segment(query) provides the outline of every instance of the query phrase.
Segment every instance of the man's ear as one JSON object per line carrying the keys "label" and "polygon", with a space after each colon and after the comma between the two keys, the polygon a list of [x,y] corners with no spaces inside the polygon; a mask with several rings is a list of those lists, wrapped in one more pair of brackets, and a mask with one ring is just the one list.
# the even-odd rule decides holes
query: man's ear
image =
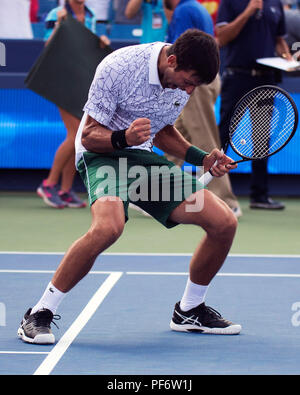
{"label": "man's ear", "polygon": [[177,60],[176,55],[172,54],[173,55],[169,55],[167,59],[168,65],[170,67],[175,69],[177,66]]}

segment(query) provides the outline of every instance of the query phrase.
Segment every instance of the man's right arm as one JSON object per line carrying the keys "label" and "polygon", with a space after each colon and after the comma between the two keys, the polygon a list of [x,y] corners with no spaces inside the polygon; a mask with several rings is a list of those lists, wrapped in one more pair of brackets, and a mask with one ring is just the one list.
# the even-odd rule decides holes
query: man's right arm
{"label": "man's right arm", "polygon": [[[82,133],[82,145],[89,151],[99,153],[106,153],[113,152],[115,149],[112,144],[112,135],[114,132],[102,125],[92,118],[93,117],[88,116],[84,127]],[[137,146],[142,144],[147,141],[150,137],[150,133],[151,129],[150,120],[146,118],[138,118],[132,122],[125,132],[125,138],[128,146]]]}
{"label": "man's right arm", "polygon": [[247,6],[243,12],[235,19],[231,22],[224,24],[225,25],[216,26],[216,34],[220,47],[224,46],[235,39],[240,33],[251,16],[256,13],[258,9],[262,9],[263,5],[263,0],[250,0]]}

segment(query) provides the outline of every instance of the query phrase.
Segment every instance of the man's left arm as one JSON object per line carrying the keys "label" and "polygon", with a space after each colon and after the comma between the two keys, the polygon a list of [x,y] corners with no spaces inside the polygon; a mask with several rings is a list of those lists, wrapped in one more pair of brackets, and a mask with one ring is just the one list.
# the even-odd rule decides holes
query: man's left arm
{"label": "man's left arm", "polygon": [[[196,166],[203,166],[205,172],[211,169],[212,175],[219,177],[224,175],[224,174],[237,167],[237,165],[231,165],[232,159],[227,156],[218,149],[216,148],[209,153],[208,153],[189,143],[173,125],[168,125],[156,134],[153,142],[156,147],[169,154]],[[218,163],[215,165],[216,160]]]}

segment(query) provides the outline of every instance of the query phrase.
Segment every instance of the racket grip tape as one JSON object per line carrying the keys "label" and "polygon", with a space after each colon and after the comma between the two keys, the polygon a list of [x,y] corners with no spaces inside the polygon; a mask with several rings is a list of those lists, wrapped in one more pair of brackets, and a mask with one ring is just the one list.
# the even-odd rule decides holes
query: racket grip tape
{"label": "racket grip tape", "polygon": [[197,180],[205,186],[209,184],[212,180],[214,178],[212,174],[211,174],[209,170],[208,172],[205,173]]}
{"label": "racket grip tape", "polygon": [[[211,174],[210,169],[209,171],[203,174],[203,175],[197,180],[205,186],[209,184],[212,180],[215,177]],[[224,153],[224,149],[221,149],[221,152]],[[214,165],[218,164],[217,163],[217,161],[215,161]]]}

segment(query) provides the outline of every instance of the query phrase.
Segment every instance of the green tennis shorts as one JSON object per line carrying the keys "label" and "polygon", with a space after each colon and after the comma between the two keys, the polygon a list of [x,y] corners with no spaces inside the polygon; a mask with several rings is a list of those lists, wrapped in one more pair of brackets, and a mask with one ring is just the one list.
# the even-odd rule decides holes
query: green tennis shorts
{"label": "green tennis shorts", "polygon": [[172,162],[168,161],[165,157],[149,151],[134,149],[127,149],[125,150],[117,150],[111,153],[102,154],[87,152],[84,153],[77,166],[79,172],[88,192],[90,206],[101,197],[118,197],[122,199],[124,206],[126,221],[128,220],[128,207],[130,202],[141,208],[166,227],[171,228],[178,224],[169,220],[170,214],[178,205],[189,197],[193,193],[205,187],[194,177],[188,173],[183,171]]}

